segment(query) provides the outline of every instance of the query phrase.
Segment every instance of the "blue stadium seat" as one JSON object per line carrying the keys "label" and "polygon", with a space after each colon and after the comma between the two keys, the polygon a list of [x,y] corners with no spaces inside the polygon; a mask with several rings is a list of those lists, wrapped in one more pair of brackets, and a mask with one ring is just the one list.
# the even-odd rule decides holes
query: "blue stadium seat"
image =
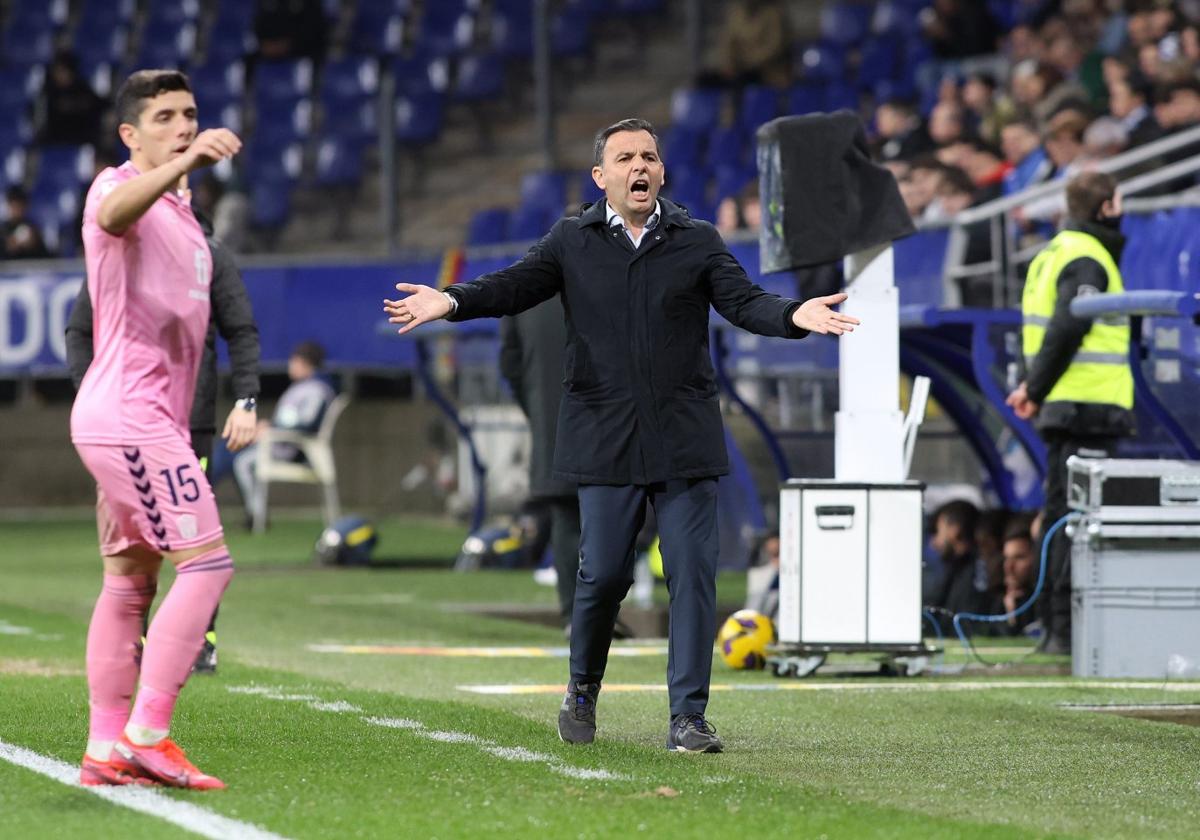
{"label": "blue stadium seat", "polygon": [[377,99],[362,99],[356,104],[339,106],[336,111],[331,111],[327,108],[325,113],[323,133],[328,137],[363,148],[378,140],[379,131],[379,112]]}
{"label": "blue stadium seat", "polygon": [[894,99],[911,100],[916,94],[915,86],[909,79],[902,78],[898,79],[878,79],[870,89],[874,100],[879,103]]}
{"label": "blue stadium seat", "polygon": [[154,28],[177,29],[185,25],[195,23],[200,11],[200,5],[198,0],[152,0],[147,5],[146,26]]}
{"label": "blue stadium seat", "polygon": [[356,4],[350,32],[350,55],[369,55],[378,56],[395,54],[401,47],[405,30],[411,14],[411,0],[382,0],[382,2],[360,2]]}
{"label": "blue stadium seat", "polygon": [[245,92],[245,65],[240,61],[221,63],[210,60],[203,65],[192,69],[189,73],[189,80],[197,100],[219,101],[223,103],[240,99]]}
{"label": "blue stadium seat", "polygon": [[32,28],[47,29],[54,30],[59,29],[66,23],[69,12],[69,5],[67,0],[47,0],[43,2],[36,0],[17,0],[16,4],[9,3],[8,24],[13,25],[18,24]]}
{"label": "blue stadium seat", "polygon": [[507,241],[510,218],[510,211],[503,207],[494,207],[482,209],[473,215],[468,225],[466,237],[466,245],[470,246],[498,244]]}
{"label": "blue stadium seat", "polygon": [[590,169],[581,175],[579,182],[580,192],[580,203],[594,203],[605,198],[604,192],[595,184]]}
{"label": "blue stadium seat", "polygon": [[372,58],[358,56],[344,58],[327,62],[322,72],[319,87],[319,98],[326,110],[337,112],[339,108],[356,106],[364,100],[373,98],[378,94],[380,77],[378,62]]}
{"label": "blue stadium seat", "polygon": [[256,45],[253,27],[253,4],[232,2],[228,1],[220,5],[208,34],[205,55],[207,63],[240,61],[253,52]]}
{"label": "blue stadium seat", "polygon": [[772,120],[779,116],[779,92],[773,88],[761,86],[747,86],[742,92],[738,117],[741,129],[748,136],[753,136],[759,126]]}
{"label": "blue stadium seat", "polygon": [[507,58],[528,59],[533,56],[533,27],[532,4],[528,2],[510,3],[498,7],[491,18],[492,46],[499,54]]}
{"label": "blue stadium seat", "polygon": [[715,171],[714,183],[716,199],[718,203],[725,198],[738,196],[747,185],[756,181],[755,173],[744,166],[735,166],[731,165],[718,167]]}
{"label": "blue stadium seat", "polygon": [[256,134],[254,141],[244,153],[243,170],[244,180],[249,183],[293,186],[299,179],[302,173],[303,159],[303,148],[298,142],[280,146],[263,141],[260,135]]}
{"label": "blue stadium seat", "polygon": [[439,3],[426,3],[420,26],[419,41],[422,46],[439,55],[446,56],[456,55],[468,48],[474,20],[466,0],[439,0]]}
{"label": "blue stadium seat", "polygon": [[493,99],[503,93],[505,81],[505,69],[503,59],[497,54],[470,54],[458,59],[454,89],[452,95],[455,100],[461,102],[475,102]]}
{"label": "blue stadium seat", "polygon": [[566,173],[555,171],[546,170],[527,173],[523,176],[520,186],[520,202],[523,207],[541,207],[550,209],[557,214],[561,214],[567,205]]}
{"label": "blue stadium seat", "polygon": [[861,59],[858,71],[858,81],[861,89],[870,90],[878,81],[894,79],[897,74],[899,54],[899,42],[893,38],[872,38],[863,45],[861,52]]}
{"label": "blue stadium seat", "polygon": [[859,105],[859,92],[853,83],[846,81],[831,81],[825,87],[825,110],[831,112],[841,109],[847,109],[857,112]]}
{"label": "blue stadium seat", "polygon": [[131,71],[144,68],[185,68],[196,52],[197,28],[194,23],[186,23],[180,26],[169,24],[161,24],[149,25],[143,30],[136,58],[128,69]]}
{"label": "blue stadium seat", "polygon": [[721,92],[709,89],[678,89],[672,94],[671,111],[672,124],[698,130],[708,130],[719,123],[721,108]]}
{"label": "blue stadium seat", "polygon": [[272,100],[256,101],[255,140],[277,146],[284,145],[308,137],[311,133],[313,125],[312,104],[310,100],[304,99],[293,101]]}
{"label": "blue stadium seat", "polygon": [[444,99],[440,94],[429,92],[412,94],[406,93],[397,96],[395,107],[395,121],[397,141],[404,145],[422,145],[433,141],[440,135],[444,117]]}
{"label": "blue stadium seat", "polygon": [[318,144],[315,165],[315,183],[322,187],[339,187],[354,186],[360,183],[364,173],[363,148],[360,144],[349,142],[333,137],[327,137]]}
{"label": "blue stadium seat", "polygon": [[259,63],[254,70],[253,86],[256,100],[261,102],[267,100],[290,101],[310,95],[313,89],[313,63],[307,59],[264,61]]}
{"label": "blue stadium seat", "polygon": [[555,210],[539,205],[528,205],[522,204],[511,215],[507,238],[511,241],[524,241],[540,239],[548,233],[550,229],[562,215],[561,209]]}
{"label": "blue stadium seat", "polygon": [[94,151],[91,146],[48,145],[40,147],[38,151],[38,169],[34,187],[40,186],[44,189],[68,189],[77,193],[91,178],[93,173]]}
{"label": "blue stadium seat", "polygon": [[27,65],[44,64],[52,57],[54,32],[52,26],[45,26],[41,22],[16,20],[6,27],[0,42],[0,56],[8,65]]}
{"label": "blue stadium seat", "polygon": [[449,63],[446,58],[418,48],[408,54],[397,57],[392,63],[391,67],[395,82],[397,93],[415,95],[445,92],[449,85]]}
{"label": "blue stadium seat", "polygon": [[589,54],[592,49],[592,35],[591,30],[593,15],[587,9],[567,7],[561,9],[552,16],[550,37],[552,53],[558,57],[579,57]]}
{"label": "blue stadium seat", "polygon": [[832,44],[845,48],[859,44],[867,34],[873,11],[872,5],[859,2],[842,2],[826,3],[820,15],[820,37]]}
{"label": "blue stadium seat", "polygon": [[743,141],[743,135],[737,126],[717,127],[709,135],[704,163],[707,172],[713,172],[719,168],[728,167],[745,168],[744,163],[746,156],[746,146]]}
{"label": "blue stadium seat", "polygon": [[44,72],[41,67],[0,66],[0,114],[5,115],[5,123],[13,115],[25,113],[40,91],[44,80]]}
{"label": "blue stadium seat", "polygon": [[661,139],[662,143],[662,155],[664,162],[672,168],[696,168],[702,166],[704,158],[705,132],[676,124],[669,127]]}
{"label": "blue stadium seat", "polygon": [[664,10],[664,0],[616,0],[611,5],[619,15],[646,15],[658,13]]}
{"label": "blue stadium seat", "polygon": [[708,178],[705,173],[695,170],[672,170],[668,177],[665,187],[664,192],[671,200],[688,208],[695,215],[697,211],[709,206],[708,191]]}
{"label": "blue stadium seat", "polygon": [[823,111],[825,106],[824,88],[818,84],[810,82],[799,82],[788,91],[788,114],[805,114]]}
{"label": "blue stadium seat", "polygon": [[805,80],[818,81],[842,80],[846,74],[846,56],[844,50],[822,43],[814,43],[805,47],[801,53],[800,62]]}
{"label": "blue stadium seat", "polygon": [[250,192],[250,219],[252,227],[268,230],[279,230],[286,224],[290,211],[291,188],[286,184],[265,182],[258,182],[252,185]]}

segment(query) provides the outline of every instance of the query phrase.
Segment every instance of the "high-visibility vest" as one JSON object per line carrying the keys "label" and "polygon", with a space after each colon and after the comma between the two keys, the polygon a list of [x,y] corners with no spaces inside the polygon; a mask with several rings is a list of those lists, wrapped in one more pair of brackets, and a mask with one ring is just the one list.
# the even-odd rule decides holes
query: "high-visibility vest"
{"label": "high-visibility vest", "polygon": [[[1045,402],[1064,401],[1115,405],[1128,409],[1133,407],[1133,377],[1129,365],[1130,328],[1128,317],[1096,318],[1067,369],[1046,397]],[[1107,273],[1109,294],[1123,292],[1123,284],[1119,269],[1108,251],[1097,238],[1084,232],[1066,230],[1061,232],[1037,255],[1029,269],[1022,297],[1023,329],[1023,352],[1028,366],[1041,348],[1057,299],[1057,282],[1062,271],[1072,260],[1090,258],[1098,262]]]}

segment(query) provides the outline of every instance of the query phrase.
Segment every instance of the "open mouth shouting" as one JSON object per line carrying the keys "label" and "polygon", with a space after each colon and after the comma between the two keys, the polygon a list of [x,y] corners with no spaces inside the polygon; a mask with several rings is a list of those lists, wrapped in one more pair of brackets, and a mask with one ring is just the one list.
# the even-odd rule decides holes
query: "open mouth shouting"
{"label": "open mouth shouting", "polygon": [[649,199],[650,195],[650,181],[646,178],[642,177],[634,180],[631,185],[629,192],[632,199],[639,201],[644,201]]}

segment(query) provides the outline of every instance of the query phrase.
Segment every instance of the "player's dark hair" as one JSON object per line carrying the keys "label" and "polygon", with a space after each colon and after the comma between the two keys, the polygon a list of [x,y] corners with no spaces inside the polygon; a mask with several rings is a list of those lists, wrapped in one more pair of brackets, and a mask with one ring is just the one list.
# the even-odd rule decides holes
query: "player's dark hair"
{"label": "player's dark hair", "polygon": [[627,118],[608,126],[597,133],[594,143],[594,166],[601,166],[608,138],[615,133],[627,131],[631,132],[646,131],[651,135],[661,156],[661,146],[653,125],[649,121],[638,118]]}
{"label": "player's dark hair", "polygon": [[314,341],[308,340],[300,343],[292,350],[291,356],[299,358],[307,362],[315,369],[319,369],[323,366],[325,359],[325,350],[322,345]]}
{"label": "player's dark hair", "polygon": [[168,91],[192,91],[186,74],[176,70],[138,70],[131,74],[118,89],[115,100],[115,109],[119,124],[137,125],[141,113],[145,107],[146,101]]}
{"label": "player's dark hair", "polygon": [[1021,539],[1032,543],[1031,520],[1028,516],[1022,516],[1015,517],[1008,522],[1003,533],[1003,542],[1016,539]]}
{"label": "player's dark hair", "polygon": [[947,502],[937,509],[934,520],[944,518],[948,524],[955,526],[959,529],[962,539],[974,544],[975,540],[975,532],[979,517],[979,511],[973,503],[960,499]]}
{"label": "player's dark hair", "polygon": [[1096,219],[1104,203],[1112,199],[1118,186],[1118,180],[1111,174],[1098,172],[1085,172],[1069,180],[1066,189],[1067,212],[1070,217],[1079,221],[1088,221]]}

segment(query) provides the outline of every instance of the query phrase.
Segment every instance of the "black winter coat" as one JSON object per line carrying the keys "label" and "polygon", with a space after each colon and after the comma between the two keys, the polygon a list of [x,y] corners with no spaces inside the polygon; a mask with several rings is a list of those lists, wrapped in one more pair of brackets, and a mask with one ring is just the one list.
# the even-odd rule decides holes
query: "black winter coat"
{"label": "black winter coat", "polygon": [[567,328],[565,375],[555,446],[554,477],[584,484],[643,485],[672,479],[710,477],[729,472],[714,372],[709,352],[709,305],[735,325],[761,335],[800,338],[808,333],[792,325],[791,316],[801,302],[770,294],[751,282],[711,224],[692,219],[684,209],[660,197],[662,218],[635,249],[622,229],[607,227],[604,201],[584,207],[580,216],[563,218],[520,261],[507,268],[447,289],[459,305],[450,320],[513,315],[561,293]]}
{"label": "black winter coat", "polygon": [[[200,361],[189,424],[191,432],[213,434],[216,430],[215,408],[217,384],[217,359],[215,341],[218,332],[228,345],[234,391],[237,397],[257,396],[260,390],[259,373],[260,343],[249,297],[234,257],[224,246],[210,236],[208,241],[212,258],[210,293],[212,307],[203,354]],[[70,375],[77,391],[94,357],[93,334],[93,309],[86,281],[84,282],[71,312],[66,329],[67,362]]]}

